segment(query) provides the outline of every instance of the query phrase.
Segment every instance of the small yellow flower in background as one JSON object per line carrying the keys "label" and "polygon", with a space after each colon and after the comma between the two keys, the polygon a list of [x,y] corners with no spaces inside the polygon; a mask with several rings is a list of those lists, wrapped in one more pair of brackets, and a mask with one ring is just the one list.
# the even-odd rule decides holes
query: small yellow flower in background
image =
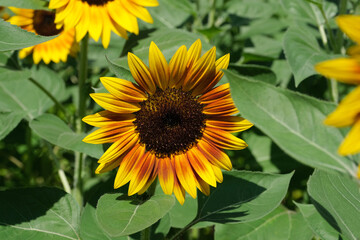
{"label": "small yellow flower in background", "polygon": [[24,29],[39,35],[50,36],[59,35],[58,37],[43,43],[20,50],[19,55],[20,58],[24,58],[33,52],[33,59],[35,64],[38,64],[42,59],[47,64],[52,61],[56,63],[61,61],[66,62],[68,55],[72,53],[77,46],[74,46],[75,40],[75,29],[70,29],[65,31],[62,29],[57,29],[54,22],[55,17],[55,13],[53,12],[41,10],[23,9],[11,7],[10,8],[16,15],[11,17],[8,21],[12,24],[19,26]]}
{"label": "small yellow flower in background", "polygon": [[58,27],[65,27],[65,29],[74,28],[76,29],[76,39],[78,42],[89,32],[90,37],[97,41],[101,37],[104,48],[108,47],[110,41],[111,31],[112,31],[124,38],[128,38],[126,31],[136,34],[139,32],[137,18],[149,23],[153,23],[153,19],[145,7],[153,7],[158,6],[157,0],[50,0],[49,8],[56,9],[56,17],[55,21]]}
{"label": "small yellow flower in background", "polygon": [[[345,97],[340,103],[334,112],[331,113],[325,120],[325,124],[337,127],[353,126],[352,128],[340,146],[338,151],[342,155],[356,154],[360,152],[360,86],[359,86]],[[334,78],[339,81],[347,83],[360,85],[360,57],[359,53],[360,45],[352,46],[348,51],[351,57],[334,59],[319,63],[315,67],[316,70],[323,75],[329,78]],[[337,17],[337,22],[342,31],[358,44],[360,44],[360,16],[347,15]],[[359,174],[358,172],[360,179],[360,171]]]}
{"label": "small yellow flower in background", "polygon": [[95,173],[107,172],[119,166],[113,188],[119,188],[130,181],[128,195],[143,194],[157,176],[165,194],[174,194],[182,205],[185,199],[185,190],[195,199],[197,194],[197,188],[207,195],[211,192],[209,185],[216,187],[217,182],[223,182],[222,169],[231,170],[232,166],[230,159],[221,149],[239,150],[248,146],[244,141],[236,137],[232,133],[246,130],[252,126],[250,122],[240,117],[233,115],[238,113],[230,94],[229,84],[225,84],[215,87],[223,75],[222,69],[227,69],[229,62],[229,53],[216,61],[216,47],[212,48],[201,57],[201,41],[197,40],[187,51],[186,46],[181,46],[168,63],[159,48],[152,41],[149,51],[149,68],[138,57],[131,53],[128,54],[128,62],[131,73],[135,80],[136,84],[126,80],[109,77],[101,77],[101,81],[109,93],[95,93],[90,96],[101,106],[107,110],[85,117],[83,121],[93,126],[100,128],[87,136],[83,141],[94,144],[113,143],[98,161],[99,165]]}

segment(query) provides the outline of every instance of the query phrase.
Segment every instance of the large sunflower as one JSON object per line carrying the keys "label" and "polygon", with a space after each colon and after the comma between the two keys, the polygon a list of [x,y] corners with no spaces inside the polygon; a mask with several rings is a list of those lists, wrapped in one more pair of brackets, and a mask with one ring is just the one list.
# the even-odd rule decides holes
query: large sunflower
{"label": "large sunflower", "polygon": [[142,194],[154,180],[158,176],[161,187],[166,194],[174,193],[179,202],[183,204],[186,190],[193,198],[196,198],[197,188],[207,195],[211,192],[209,185],[216,187],[216,183],[223,180],[221,169],[230,170],[232,166],[230,159],[221,149],[237,150],[247,147],[247,143],[231,134],[251,128],[252,124],[243,118],[233,115],[238,113],[230,94],[229,83],[215,87],[223,75],[222,69],[226,69],[229,62],[229,53],[216,61],[216,51],[215,46],[200,57],[201,51],[201,41],[197,40],[188,51],[184,45],[178,49],[168,64],[158,47],[152,41],[149,52],[149,68],[134,54],[128,53],[128,64],[136,83],[132,83],[126,80],[108,77],[104,77],[100,80],[110,93],[95,93],[90,96],[101,106],[107,110],[86,117],[82,120],[93,126],[100,128],[87,136],[83,141],[94,144],[113,143],[98,161],[100,163],[95,173],[101,173],[119,167],[115,180],[114,187],[119,188],[130,181],[128,195]]}
{"label": "large sunflower", "polygon": [[145,7],[151,7],[158,6],[157,0],[50,0],[49,8],[56,9],[57,12],[55,21],[58,27],[64,26],[66,29],[75,27],[76,31],[76,38],[78,43],[88,31],[90,35],[96,42],[101,36],[103,45],[106,49],[109,45],[111,32],[112,31],[124,38],[127,38],[126,31],[136,34],[139,32],[137,18],[149,23],[153,23],[153,19]]}
{"label": "large sunflower", "polygon": [[19,26],[24,29],[39,35],[50,36],[59,35],[58,37],[43,43],[20,50],[19,55],[20,58],[24,58],[33,52],[33,59],[35,64],[38,64],[42,59],[47,64],[52,61],[56,63],[61,61],[66,62],[68,55],[77,48],[73,46],[75,38],[75,29],[70,29],[65,31],[62,29],[57,29],[54,22],[55,17],[55,13],[53,12],[41,10],[23,9],[11,7],[10,8],[16,15],[11,17],[8,21],[12,24]]}

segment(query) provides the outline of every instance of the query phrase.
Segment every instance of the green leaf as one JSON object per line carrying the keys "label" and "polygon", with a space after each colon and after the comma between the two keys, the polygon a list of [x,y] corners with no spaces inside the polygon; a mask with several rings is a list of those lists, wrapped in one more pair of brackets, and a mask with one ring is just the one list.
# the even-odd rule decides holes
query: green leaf
{"label": "green leaf", "polygon": [[276,76],[273,71],[269,68],[263,66],[257,65],[247,64],[243,64],[245,65],[230,65],[230,68],[237,71],[239,75],[240,76],[247,79],[253,80],[257,80],[272,84],[276,84]]}
{"label": "green leaf", "polygon": [[274,8],[273,4],[271,4],[262,0],[254,0],[250,1],[242,0],[233,0],[226,3],[227,12],[234,14],[243,18],[251,18],[249,19],[258,18],[265,18],[269,17],[274,14],[275,11],[276,13],[276,8]]}
{"label": "green leaf", "polygon": [[31,121],[29,124],[32,130],[39,136],[53,144],[61,147],[68,150],[83,152],[84,153],[95,158],[100,158],[103,153],[102,146],[101,144],[89,144],[82,141],[86,134],[77,134],[70,129],[62,120],[55,115],[51,114],[43,114],[43,115]]}
{"label": "green leaf", "polygon": [[96,42],[92,39],[90,39],[89,43],[88,58],[89,62],[89,66],[93,68],[100,67],[100,68],[107,67],[108,62],[106,61],[108,57],[109,58],[111,59],[118,58],[121,54],[121,53],[126,41],[125,39],[113,33],[111,36],[111,40],[109,45],[107,49],[104,48],[101,42],[101,41]]}
{"label": "green leaf", "polygon": [[105,56],[108,64],[109,70],[118,77],[118,78],[127,80],[133,82],[135,82],[130,71],[128,67],[124,67],[116,63],[108,58],[108,56]]}
{"label": "green leaf", "polygon": [[55,240],[76,239],[80,239],[79,234],[80,208],[72,196],[59,189],[42,187],[44,188],[30,188],[0,191],[0,239],[29,239],[46,240],[51,239]]}
{"label": "green leaf", "polygon": [[225,74],[229,80],[232,96],[237,107],[243,116],[254,124],[258,128],[267,135],[287,154],[297,160],[307,165],[330,171],[336,171],[356,176],[356,170],[349,158],[338,156],[337,149],[343,139],[343,135],[339,129],[326,126],[322,123],[326,116],[335,108],[334,104],[329,103],[304,95],[299,94],[285,89],[277,88],[271,85],[257,81],[252,81],[242,78],[231,72],[225,70]]}
{"label": "green leaf", "polygon": [[4,20],[0,18],[0,37],[1,35],[0,44],[0,52],[3,51],[16,50],[36,45],[50,40],[56,37],[58,36],[49,36],[51,37],[45,36],[35,35],[35,34],[22,29],[21,28],[4,21]]}
{"label": "green leaf", "polygon": [[48,3],[47,1],[41,0],[0,0],[0,6],[11,7],[23,8],[28,9],[38,9],[49,10],[47,7]]}
{"label": "green leaf", "polygon": [[87,204],[83,210],[83,212],[81,217],[80,234],[82,238],[82,239],[91,240],[122,240],[127,240],[127,237],[111,237],[104,232],[97,221],[95,211],[96,213],[96,208],[89,204]]}
{"label": "green leaf", "polygon": [[294,75],[295,81],[295,85],[298,86],[303,80],[312,75],[317,74],[314,68],[314,65],[319,62],[329,59],[329,56],[320,48],[314,35],[312,34],[306,29],[303,27],[298,26],[294,27],[290,27],[286,32],[283,41],[283,45],[286,58],[291,68]]}
{"label": "green leaf", "polygon": [[190,14],[195,11],[193,7],[188,0],[179,0],[175,1],[171,0],[158,0],[159,6],[155,7],[151,7],[147,8],[155,22],[151,26],[167,28],[172,29],[170,28],[175,28],[185,22],[186,19],[190,17]]}
{"label": "green leaf", "polygon": [[173,207],[175,200],[173,196],[163,195],[155,195],[145,202],[140,201],[134,197],[130,197],[125,194],[105,194],[99,199],[96,212],[97,219],[101,227],[106,233],[112,237],[116,237],[129,235],[135,233],[148,227],[155,223],[160,219]]}
{"label": "green leaf", "polygon": [[[198,204],[197,203],[197,199],[192,198],[190,195],[186,194],[185,197],[185,201],[183,205],[182,205],[177,201],[176,201],[174,206],[169,213],[171,220],[171,226],[177,228],[183,228],[193,220],[196,216],[197,208]],[[198,194],[202,194],[199,191]]]}
{"label": "green leaf", "polygon": [[37,71],[34,67],[32,70],[14,71],[4,68],[0,68],[0,109],[5,112],[10,111],[25,113],[26,119],[30,120],[35,118],[44,112],[54,104],[50,98],[28,79],[28,78],[32,77],[46,89],[56,98],[60,100],[65,98],[65,86],[63,80],[59,77],[51,70],[45,67],[40,67]]}
{"label": "green leaf", "polygon": [[[279,207],[266,216],[258,220],[250,222],[234,224],[216,224],[215,231],[215,239],[218,240],[228,240],[226,239],[239,240],[265,239],[270,240],[286,240],[290,239],[303,240],[311,240],[313,235],[310,229],[306,225],[304,221],[300,215],[295,213],[288,210],[283,207]],[[302,229],[302,235],[293,235],[293,229]],[[291,237],[296,236],[296,239]],[[305,225],[306,228],[302,227]]]}
{"label": "green leaf", "polygon": [[206,221],[220,223],[226,223],[247,222],[256,220],[266,215],[275,209],[280,204],[281,200],[285,197],[292,174],[279,175],[254,172],[238,171],[224,172],[224,181],[211,191],[210,197],[199,193],[198,200],[198,210],[195,222]]}
{"label": "green leaf", "polygon": [[317,210],[327,222],[343,236],[348,239],[357,239],[360,235],[359,221],[360,217],[360,202],[359,181],[339,174],[331,174],[319,170],[315,170],[308,183],[308,191],[312,201]]}
{"label": "green leaf", "polygon": [[296,205],[300,210],[300,211],[308,225],[313,231],[317,235],[322,239],[331,240],[338,240],[339,238],[339,233],[333,228],[332,228],[330,224],[325,221],[316,209],[314,205],[310,204],[302,204],[296,203]]}
{"label": "green leaf", "polygon": [[8,110],[2,111],[0,108],[0,140],[1,140],[7,136],[19,123],[25,116],[26,114],[23,112],[16,112]]}

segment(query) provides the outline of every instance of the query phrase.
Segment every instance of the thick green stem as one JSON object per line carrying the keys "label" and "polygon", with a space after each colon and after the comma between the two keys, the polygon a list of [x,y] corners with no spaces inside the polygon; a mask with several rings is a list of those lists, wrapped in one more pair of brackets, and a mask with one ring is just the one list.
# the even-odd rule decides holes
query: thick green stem
{"label": "thick green stem", "polygon": [[[88,58],[87,60],[88,42],[88,33],[81,41],[80,48],[79,78],[78,87],[79,98],[78,111],[78,115],[76,123],[77,133],[82,133],[84,130],[84,124],[82,120],[86,113],[86,98],[88,93],[86,88],[87,72]],[[83,163],[84,157],[83,153],[77,152],[75,154],[74,181],[74,185],[73,194],[75,198],[81,207],[83,204],[83,183],[82,179],[83,173]]]}
{"label": "thick green stem", "polygon": [[53,95],[38,82],[34,79],[33,78],[29,78],[29,82],[30,81],[35,85],[50,98],[53,102],[63,113],[65,117],[67,122],[69,123],[69,117],[66,110],[63,105],[59,102],[57,100]]}
{"label": "thick green stem", "polygon": [[330,85],[331,95],[333,102],[337,104],[339,102],[338,89],[338,85],[336,80],[334,79],[329,79]]}

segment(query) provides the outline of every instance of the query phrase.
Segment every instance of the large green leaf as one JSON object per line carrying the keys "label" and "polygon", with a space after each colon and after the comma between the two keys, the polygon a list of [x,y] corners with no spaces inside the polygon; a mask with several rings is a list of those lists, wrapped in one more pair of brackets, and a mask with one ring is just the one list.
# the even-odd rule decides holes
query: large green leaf
{"label": "large green leaf", "polygon": [[295,81],[295,85],[297,86],[306,78],[317,73],[314,68],[315,64],[322,61],[326,60],[330,57],[320,48],[314,35],[309,32],[305,27],[295,26],[297,27],[290,27],[287,31],[284,36],[283,43],[285,55],[294,75]]}
{"label": "large green leaf", "polygon": [[[234,240],[249,240],[256,239],[279,240],[286,240],[290,239],[303,240],[311,240],[313,234],[311,230],[306,225],[302,216],[298,214],[285,209],[284,207],[279,207],[272,212],[266,216],[258,220],[250,222],[234,224],[216,224],[215,231],[215,240],[225,240],[229,239]],[[294,233],[295,230],[298,233]]]}
{"label": "large green leaf", "polygon": [[135,233],[148,227],[155,223],[160,219],[173,207],[175,200],[173,196],[163,195],[155,195],[146,201],[141,201],[134,197],[130,197],[125,194],[105,194],[99,199],[96,212],[96,216],[100,226],[109,236],[116,237],[129,235]]}
{"label": "large green leaf", "polygon": [[193,7],[188,0],[179,0],[175,1],[171,0],[158,0],[160,6],[154,7],[149,7],[148,9],[154,21],[153,25],[157,27],[175,28],[185,22],[186,19],[190,17],[190,14],[194,12]]}
{"label": "large green leaf", "polygon": [[297,207],[299,208],[301,213],[305,219],[308,225],[313,231],[316,235],[318,235],[321,239],[332,240],[338,240],[339,238],[339,233],[333,228],[332,228],[330,224],[325,221],[316,209],[314,205],[308,204],[302,204],[296,203]]}
{"label": "large green leaf", "polygon": [[226,223],[247,222],[256,220],[266,215],[275,209],[280,204],[281,200],[285,197],[292,174],[279,175],[256,172],[236,171],[233,171],[224,173],[224,181],[215,188],[211,190],[210,196],[206,196],[201,194],[198,195],[198,210],[195,222],[206,221],[220,223]]}
{"label": "large green leaf", "polygon": [[72,196],[59,189],[53,188],[31,188],[0,191],[0,239],[27,239],[46,240],[51,239],[55,240],[76,239],[80,239],[79,234],[80,208]]}
{"label": "large green leaf", "polygon": [[39,69],[33,68],[32,71],[27,70],[19,71],[14,71],[4,68],[0,68],[0,110],[10,110],[16,112],[22,112],[26,114],[26,118],[29,120],[33,119],[40,115],[53,105],[53,103],[50,98],[37,87],[34,83],[30,82],[28,78],[32,77],[46,89],[56,98],[61,101],[65,96],[65,85],[61,78],[57,76],[57,74],[51,70],[45,67],[40,67]]}
{"label": "large green leaf", "polygon": [[275,5],[272,3],[266,2],[262,0],[254,0],[250,1],[244,0],[232,0],[226,3],[227,12],[238,16],[244,18],[267,18],[274,14],[276,11]]}
{"label": "large green leaf", "polygon": [[29,125],[33,131],[41,137],[53,144],[61,147],[65,149],[82,152],[86,154],[95,158],[100,158],[103,153],[102,144],[89,144],[82,141],[86,134],[77,134],[70,129],[62,120],[55,115],[51,114],[43,114],[43,115],[31,121]]}
{"label": "large green leaf", "polygon": [[332,174],[315,169],[315,173],[310,178],[308,185],[308,191],[312,201],[317,210],[327,222],[343,236],[348,239],[357,239],[360,235],[359,221],[360,217],[360,203],[359,180],[352,179],[346,176],[343,176],[339,174]]}
{"label": "large green leaf", "polygon": [[4,20],[0,18],[0,37],[1,35],[0,44],[0,52],[3,51],[16,50],[39,44],[43,42],[48,41],[56,37],[57,36],[49,36],[51,37],[45,36],[35,35],[35,34],[22,29],[21,28],[4,21]]}
{"label": "large green leaf", "polygon": [[275,87],[268,84],[256,81],[251,81],[240,77],[226,70],[225,74],[229,80],[232,96],[237,107],[242,115],[254,124],[258,128],[272,139],[282,150],[295,159],[307,165],[330,171],[336,171],[356,176],[356,168],[349,159],[338,155],[337,149],[343,138],[343,136],[339,129],[325,126],[322,122],[325,118],[335,107],[335,105],[287,90]]}
{"label": "large green leaf", "polygon": [[13,7],[29,9],[41,9],[48,10],[48,8],[46,7],[48,4],[48,2],[43,0],[0,0],[0,6]]}

